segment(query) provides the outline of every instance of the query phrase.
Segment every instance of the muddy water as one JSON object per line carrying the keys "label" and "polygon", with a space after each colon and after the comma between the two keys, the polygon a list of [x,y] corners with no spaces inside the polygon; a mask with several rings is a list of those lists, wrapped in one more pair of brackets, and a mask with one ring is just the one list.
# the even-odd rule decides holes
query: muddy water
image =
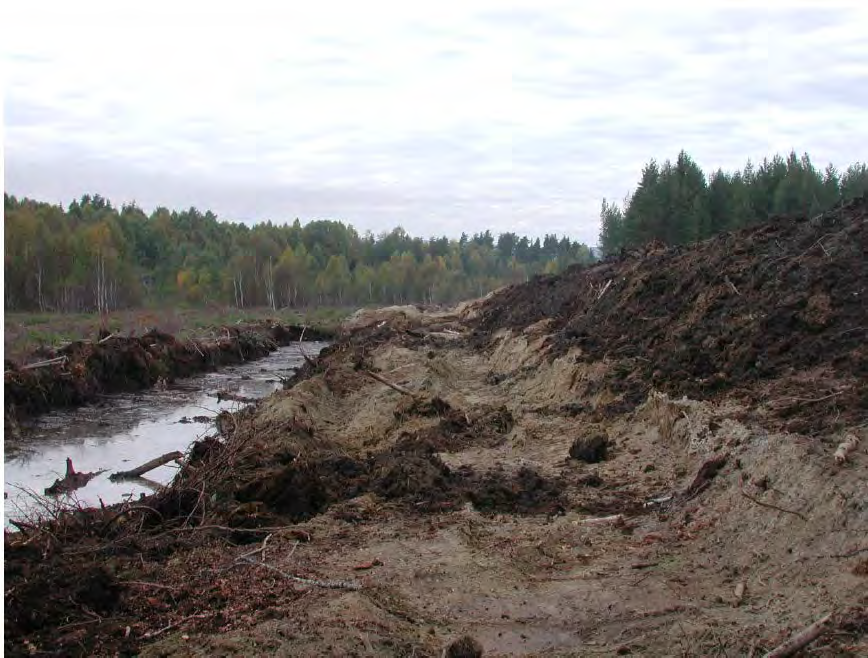
{"label": "muddy water", "polygon": [[[213,431],[213,419],[220,410],[237,410],[244,405],[233,401],[218,401],[218,391],[227,390],[248,398],[263,398],[281,388],[280,375],[287,376],[304,362],[297,344],[280,349],[266,358],[178,382],[167,390],[108,396],[98,405],[48,414],[22,429],[23,440],[14,446],[6,445],[4,457],[4,520],[30,517],[46,504],[68,503],[89,505],[110,504],[138,497],[171,480],[178,468],[173,464],[160,467],[146,474],[146,479],[112,483],[108,478],[112,472],[131,469],[153,458],[176,450],[185,451],[193,441]],[[40,500],[37,496],[65,473],[67,457],[71,459],[77,472],[105,471],[70,495]],[[305,343],[305,354],[316,355],[326,343]]]}

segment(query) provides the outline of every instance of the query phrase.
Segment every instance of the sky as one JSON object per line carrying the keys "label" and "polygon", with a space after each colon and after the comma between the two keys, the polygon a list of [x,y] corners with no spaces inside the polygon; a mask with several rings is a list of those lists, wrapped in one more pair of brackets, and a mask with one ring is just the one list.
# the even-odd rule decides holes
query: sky
{"label": "sky", "polygon": [[5,191],[63,205],[85,193],[99,193],[117,205],[134,202],[149,212],[156,207],[209,209],[231,221],[335,219],[376,234],[401,224],[412,236],[457,235],[485,230],[539,236],[550,232],[596,244],[602,198],[619,201],[632,191],[646,161],[672,159],[684,148],[706,172],[736,169],[775,153],[808,152],[818,166],[865,162],[868,143],[868,4],[711,2],[699,3],[584,3],[556,0],[466,0],[462,2],[214,2],[153,0],[146,3],[34,0],[5,4],[1,50],[3,59]]}

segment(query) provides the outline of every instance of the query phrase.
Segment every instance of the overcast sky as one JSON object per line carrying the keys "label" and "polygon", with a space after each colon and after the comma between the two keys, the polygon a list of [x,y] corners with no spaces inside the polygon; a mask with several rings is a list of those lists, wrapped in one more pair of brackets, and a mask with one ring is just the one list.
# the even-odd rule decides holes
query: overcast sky
{"label": "overcast sky", "polygon": [[868,142],[868,5],[775,3],[756,10],[751,3],[694,4],[493,0],[453,2],[203,2],[31,1],[6,4],[2,44],[5,75],[5,183],[7,192],[65,204],[86,192],[98,192],[118,204],[135,200],[144,209],[197,207],[236,221],[338,219],[377,233],[401,224],[413,235],[458,234],[486,229],[534,235],[553,232],[596,244],[601,199],[621,199],[633,189],[645,161],[673,159],[683,147],[707,170],[736,168],[776,152],[807,151],[820,166],[865,161]]}

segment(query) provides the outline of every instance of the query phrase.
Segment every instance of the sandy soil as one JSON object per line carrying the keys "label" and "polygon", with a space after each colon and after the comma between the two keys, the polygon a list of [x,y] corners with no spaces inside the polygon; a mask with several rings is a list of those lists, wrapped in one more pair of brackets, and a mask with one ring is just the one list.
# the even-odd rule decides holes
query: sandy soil
{"label": "sandy soil", "polygon": [[[732,271],[761,272],[769,239],[796,256],[776,259],[788,272],[801,263],[783,302],[750,276],[716,287],[713,294],[687,294],[709,280],[701,246],[541,279],[439,314],[401,307],[359,314],[346,324],[343,337],[304,367],[282,392],[218,423],[221,433],[196,445],[171,489],[126,507],[58,515],[52,523],[6,537],[6,651],[11,654],[187,656],[404,656],[479,655],[448,647],[461,636],[472,636],[487,656],[761,656],[816,620],[832,615],[804,656],[868,656],[868,434],[864,344],[852,338],[866,327],[866,308],[850,298],[866,285],[862,270],[850,268],[852,281],[841,283],[841,266],[822,251],[858,260],[866,223],[863,203],[810,224],[756,229],[735,243]],[[669,326],[633,330],[630,309],[650,304],[647,262],[682,270],[684,306],[672,306]],[[821,319],[797,320],[821,298],[827,301]],[[734,335],[708,318],[717,312],[733,319]],[[805,267],[817,235],[832,236]],[[639,351],[623,351],[631,333],[653,363]],[[819,351],[810,355],[795,345],[803,335]],[[844,441],[850,446],[842,459],[834,455]],[[755,308],[752,320],[739,309],[745,304]]]}

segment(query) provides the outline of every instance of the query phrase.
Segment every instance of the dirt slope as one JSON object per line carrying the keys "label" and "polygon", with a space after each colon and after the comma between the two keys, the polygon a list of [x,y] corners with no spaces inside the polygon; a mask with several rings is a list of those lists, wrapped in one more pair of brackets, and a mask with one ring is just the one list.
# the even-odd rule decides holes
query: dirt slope
{"label": "dirt slope", "polygon": [[[863,343],[850,338],[865,328],[865,308],[849,298],[867,287],[856,257],[865,254],[865,206],[863,201],[817,221],[786,223],[679,250],[661,250],[505,290],[487,299],[439,314],[401,311],[357,316],[343,338],[300,372],[291,388],[221,422],[222,434],[196,445],[172,489],[128,507],[59,518],[52,527],[6,538],[6,651],[12,655],[40,651],[90,655],[135,652],[145,656],[276,655],[436,656],[461,635],[474,636],[487,655],[757,656],[828,613],[833,616],[807,655],[856,656],[868,653],[868,470]],[[832,454],[846,437],[862,438],[840,463]],[[835,260],[850,264],[846,277]],[[779,250],[765,258],[761,246]]]}
{"label": "dirt slope", "polygon": [[[807,410],[784,405],[779,416],[793,421],[786,427],[802,431],[823,430],[822,417],[837,405],[847,410],[840,423],[868,417],[868,398],[864,384],[868,374],[868,201],[865,197],[812,219],[781,219],[765,226],[722,235],[694,246],[666,248],[660,244],[586,269],[574,268],[561,276],[543,277],[524,285],[511,287],[489,299],[474,323],[482,345],[498,329],[520,330],[541,321],[550,337],[545,347],[553,357],[578,347],[577,358],[590,363],[605,358],[620,363],[605,384],[621,394],[627,409],[643,401],[652,387],[677,395],[706,400],[723,393],[752,391],[751,403],[760,404],[765,397],[826,398]],[[774,392],[761,385],[774,380]]]}

